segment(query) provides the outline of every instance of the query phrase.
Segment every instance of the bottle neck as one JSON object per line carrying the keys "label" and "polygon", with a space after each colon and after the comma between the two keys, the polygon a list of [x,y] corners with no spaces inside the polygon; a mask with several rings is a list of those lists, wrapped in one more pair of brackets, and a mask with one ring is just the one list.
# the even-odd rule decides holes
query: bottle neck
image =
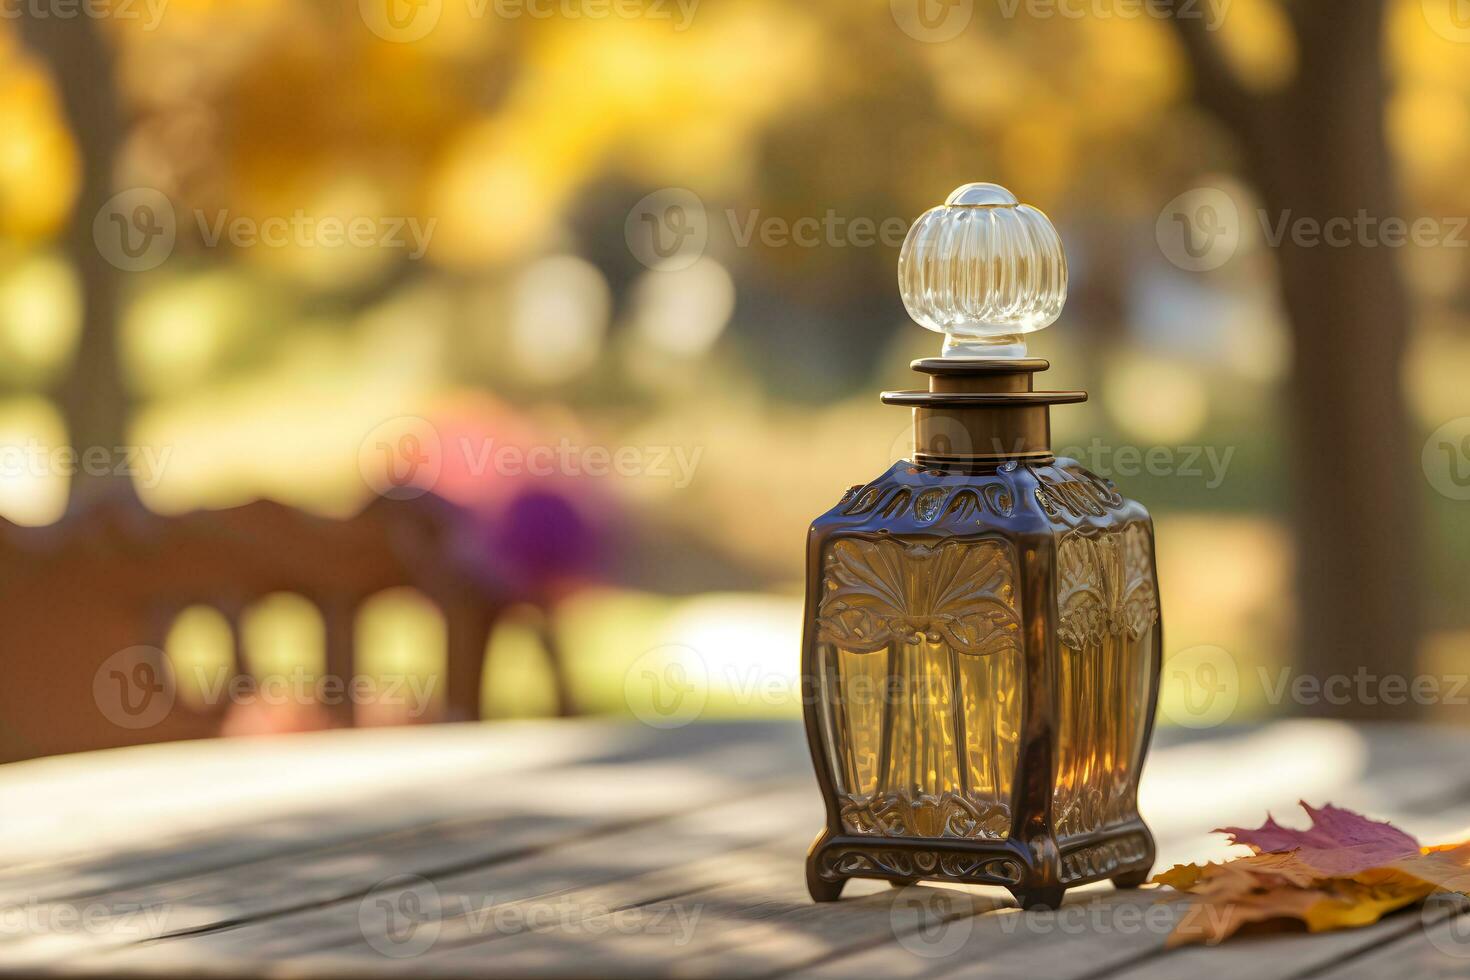
{"label": "bottle neck", "polygon": [[1052,458],[1048,404],[1031,405],[972,407],[914,407],[913,412],[914,434],[914,460],[919,463],[972,465],[1004,462],[1010,460],[1044,460]]}
{"label": "bottle neck", "polygon": [[1012,334],[982,338],[962,338],[946,333],[942,349],[943,356],[948,357],[1025,359],[1028,353],[1025,337],[1021,334]]}
{"label": "bottle neck", "polygon": [[930,465],[983,466],[1014,460],[1047,460],[1052,458],[1049,419],[1050,404],[1085,401],[1084,392],[1034,392],[1032,376],[1048,366],[1045,360],[1018,358],[950,358],[924,359],[913,363],[914,369],[929,376],[929,391],[884,392],[884,403],[912,406],[914,419],[914,461]]}

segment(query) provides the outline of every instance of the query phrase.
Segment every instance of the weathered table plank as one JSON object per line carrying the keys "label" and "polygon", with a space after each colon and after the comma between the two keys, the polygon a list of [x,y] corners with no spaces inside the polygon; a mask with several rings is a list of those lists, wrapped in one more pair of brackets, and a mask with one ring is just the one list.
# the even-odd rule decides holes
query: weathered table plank
{"label": "weathered table plank", "polygon": [[[852,883],[839,904],[814,906],[805,894],[801,856],[823,818],[798,727],[786,724],[702,725],[666,732],[605,721],[423,728],[150,747],[0,767],[0,803],[8,823],[0,851],[11,863],[0,874],[0,972],[268,976],[775,975],[1142,977],[1363,975],[1402,961],[1447,974],[1470,974],[1470,919],[1445,902],[1353,932],[1234,940],[1215,948],[1163,949],[1180,906],[1163,892],[1084,888],[1057,912],[1022,913],[1000,890]],[[1470,826],[1470,737],[1460,732],[1296,722],[1203,736],[1164,732],[1150,763],[1141,799],[1160,842],[1160,863],[1224,857],[1230,850],[1208,831],[1222,824],[1259,822],[1268,808],[1290,823],[1295,800],[1332,801],[1393,819],[1426,841],[1460,838]]]}
{"label": "weathered table plank", "polygon": [[[0,964],[30,966],[83,951],[236,925],[363,895],[388,876],[404,871],[439,877],[591,837],[624,826],[658,819],[730,794],[759,792],[773,770],[791,772],[784,745],[742,744],[736,752],[728,740],[711,739],[700,732],[672,759],[664,742],[630,755],[628,745],[613,741],[599,754],[596,738],[586,741],[579,764],[515,773],[513,779],[495,779],[473,770],[452,775],[435,794],[394,795],[365,805],[397,812],[398,819],[381,833],[298,851],[274,834],[270,839],[287,852],[143,885],[84,894],[81,905],[95,918],[93,929],[1,929]],[[28,901],[44,918],[68,912],[76,901]],[[238,826],[220,837],[227,847],[253,830]],[[646,739],[647,731],[620,733]]]}

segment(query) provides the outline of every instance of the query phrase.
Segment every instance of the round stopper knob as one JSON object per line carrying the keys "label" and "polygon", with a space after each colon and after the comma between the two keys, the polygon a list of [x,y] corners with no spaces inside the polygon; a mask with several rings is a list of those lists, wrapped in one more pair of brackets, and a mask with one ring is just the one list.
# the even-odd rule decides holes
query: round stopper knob
{"label": "round stopper knob", "polygon": [[1026,357],[1024,334],[1046,327],[1059,317],[1066,297],[1067,269],[1060,237],[1044,212],[1020,203],[1011,192],[999,185],[981,182],[963,185],[950,194],[944,205],[927,210],[911,227],[901,250],[898,273],[901,296],[911,317],[925,328],[945,334],[944,356]]}

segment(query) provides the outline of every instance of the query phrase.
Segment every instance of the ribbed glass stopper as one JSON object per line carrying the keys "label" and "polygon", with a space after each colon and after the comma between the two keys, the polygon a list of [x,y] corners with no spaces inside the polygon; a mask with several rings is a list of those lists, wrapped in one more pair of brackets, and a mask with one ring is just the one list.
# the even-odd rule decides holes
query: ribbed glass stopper
{"label": "ribbed glass stopper", "polygon": [[944,356],[1025,357],[1027,352],[1024,334],[1041,329],[1058,319],[1066,298],[1067,268],[1060,237],[1044,212],[1020,203],[1010,191],[993,183],[969,183],[954,190],[943,205],[926,211],[911,227],[901,250],[898,273],[901,295],[909,313],[922,327],[945,334]]}

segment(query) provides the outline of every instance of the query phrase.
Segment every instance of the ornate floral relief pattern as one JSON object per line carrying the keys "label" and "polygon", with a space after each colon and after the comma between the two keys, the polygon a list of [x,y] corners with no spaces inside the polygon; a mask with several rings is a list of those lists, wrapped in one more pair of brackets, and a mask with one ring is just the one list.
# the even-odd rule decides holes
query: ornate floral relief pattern
{"label": "ornate floral relief pattern", "polygon": [[1063,883],[1108,876],[1148,860],[1149,856],[1146,844],[1142,837],[1135,834],[1077,849],[1063,855],[1061,877]]}
{"label": "ornate floral relief pattern", "polygon": [[846,798],[841,805],[842,824],[850,833],[880,836],[985,838],[1003,839],[1008,835],[1011,819],[1009,808],[1000,802],[985,806],[964,797],[949,793],[941,795],[897,793],[864,799]]}
{"label": "ornate floral relief pattern", "polygon": [[851,835],[931,838],[1004,839],[1011,824],[1010,795],[1020,740],[1021,634],[1013,550],[1000,539],[946,540],[936,545],[886,537],[849,537],[832,540],[823,555],[816,623],[825,716],[843,827]]}
{"label": "ornate floral relief pattern", "polygon": [[1117,616],[1127,636],[1137,640],[1159,617],[1158,597],[1155,586],[1151,534],[1144,524],[1130,523],[1120,531],[1121,592]]}
{"label": "ornate floral relief pattern", "polygon": [[1150,534],[1143,523],[1131,523],[1121,528],[1092,535],[1076,529],[1063,535],[1058,544],[1058,589],[1059,637],[1066,646],[1076,649],[1101,643],[1106,636],[1121,634],[1137,640],[1158,618],[1158,603],[1154,586]]}
{"label": "ornate floral relief pattern", "polygon": [[[1035,497],[1040,508],[1055,523],[1068,523],[1088,517],[1102,517],[1123,507],[1126,503],[1112,482],[1089,472],[1076,464],[1060,466],[1028,467],[1038,484],[1035,490]],[[1057,473],[1065,474],[1065,479],[1058,478]]]}
{"label": "ornate floral relief pattern", "polygon": [[870,874],[904,877],[940,877],[1005,885],[1020,883],[1022,873],[1021,866],[1013,859],[973,854],[962,851],[928,850],[859,850],[834,848],[822,855],[822,877],[833,879]]}
{"label": "ornate floral relief pattern", "polygon": [[1052,817],[1059,837],[1063,839],[1115,825],[1135,816],[1134,791],[1149,707],[1153,627],[1159,615],[1152,563],[1151,531],[1144,522],[1133,522],[1111,530],[1080,528],[1064,533],[1058,543],[1058,634],[1060,659],[1056,669],[1058,758]]}
{"label": "ornate floral relief pattern", "polygon": [[920,524],[939,523],[946,526],[965,524],[976,526],[986,515],[1008,519],[1015,512],[1015,498],[1008,484],[998,477],[983,483],[974,482],[962,487],[946,485],[924,487],[923,483],[901,483],[889,478],[867,485],[853,486],[844,492],[837,505],[844,517],[878,514],[889,520],[910,516]]}
{"label": "ornate floral relief pattern", "polygon": [[959,653],[978,656],[1019,649],[1020,623],[1015,599],[1014,567],[1008,546],[999,541],[950,541],[934,546],[886,540],[848,538],[835,541],[824,556],[822,591],[818,613],[819,642],[832,643],[851,651],[872,652],[886,649],[892,643],[944,642]]}

